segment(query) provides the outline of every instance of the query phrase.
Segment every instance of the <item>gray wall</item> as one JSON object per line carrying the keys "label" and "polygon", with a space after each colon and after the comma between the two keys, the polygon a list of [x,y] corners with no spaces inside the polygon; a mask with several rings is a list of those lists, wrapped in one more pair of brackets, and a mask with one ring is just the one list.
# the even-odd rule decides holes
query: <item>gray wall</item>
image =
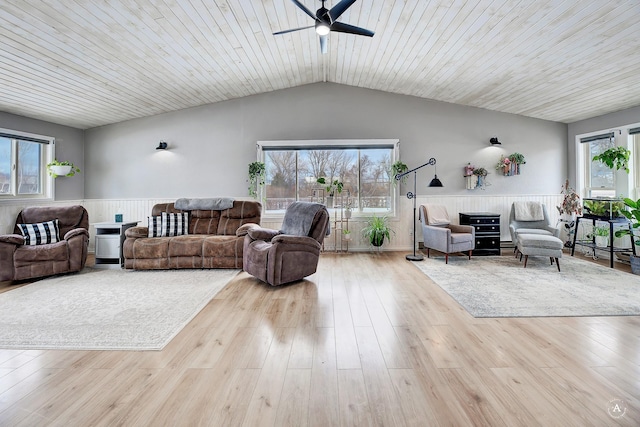
{"label": "gray wall", "polygon": [[[420,170],[418,194],[488,195],[493,194],[557,194],[567,175],[567,128],[564,124],[383,92],[329,83],[318,83],[120,123],[86,130],[85,199],[182,197],[247,196],[247,165],[256,159],[256,140],[400,138],[401,159],[412,168],[424,163],[431,157],[436,157],[438,175],[446,187],[428,190],[426,184],[434,172],[431,167]],[[517,151],[525,155],[527,162],[520,176],[506,177],[496,174],[494,167],[502,153],[506,155]],[[488,169],[490,186],[483,190],[466,191],[462,168],[469,162]],[[504,143],[501,147],[491,147],[488,140],[495,135]],[[168,141],[170,151],[154,150],[160,140]]]}
{"label": "gray wall", "polygon": [[84,131],[79,129],[69,127],[7,113],[0,112],[0,128],[2,128],[47,136],[55,137],[56,143],[56,157],[60,160],[71,161],[75,165],[81,169],[81,173],[74,176],[61,178],[54,180],[55,184],[55,200],[78,200],[83,198],[85,189],[84,186],[85,170],[84,163]]}
{"label": "gray wall", "polygon": [[569,172],[574,184],[577,179],[577,171],[575,163],[576,144],[575,137],[579,135],[633,125],[640,124],[640,106],[632,108],[572,123],[568,125],[568,153],[571,160],[569,166]]}

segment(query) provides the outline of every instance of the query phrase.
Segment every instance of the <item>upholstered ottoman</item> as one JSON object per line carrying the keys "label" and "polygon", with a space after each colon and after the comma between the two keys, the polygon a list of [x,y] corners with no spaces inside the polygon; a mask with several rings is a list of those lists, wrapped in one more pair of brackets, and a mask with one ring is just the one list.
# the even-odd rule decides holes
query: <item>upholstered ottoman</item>
{"label": "upholstered ottoman", "polygon": [[560,271],[560,267],[558,259],[562,257],[563,242],[558,238],[550,235],[518,233],[517,242],[517,249],[520,253],[520,260],[524,254],[524,267],[526,268],[528,256],[545,256],[550,258],[552,265],[555,259],[555,261],[559,272]]}

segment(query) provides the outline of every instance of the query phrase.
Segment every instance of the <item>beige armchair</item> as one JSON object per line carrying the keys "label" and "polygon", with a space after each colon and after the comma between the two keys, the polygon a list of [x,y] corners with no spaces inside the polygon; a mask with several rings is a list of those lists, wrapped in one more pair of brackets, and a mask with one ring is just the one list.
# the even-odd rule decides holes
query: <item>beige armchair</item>
{"label": "beige armchair", "polygon": [[[57,206],[47,207],[34,207],[26,208],[18,214],[14,229],[14,234],[0,235],[0,281],[12,281],[30,279],[64,273],[80,271],[84,267],[87,257],[89,237],[89,224],[88,213],[81,205],[61,207]],[[18,224],[31,224],[47,222],[58,219],[59,233],[59,241],[47,244],[27,245]]]}
{"label": "beige armchair", "polygon": [[268,229],[255,225],[248,228],[243,247],[243,268],[246,272],[263,281],[273,286],[277,286],[299,280],[316,272],[323,240],[329,229],[329,214],[325,206],[321,204],[308,202],[294,202],[288,207],[284,217],[281,231]]}
{"label": "beige armchair", "polygon": [[430,204],[420,206],[419,215],[422,228],[424,242],[424,246],[427,250],[427,258],[430,254],[430,248],[445,253],[445,262],[448,263],[449,253],[466,252],[470,260],[475,244],[475,228],[472,226],[451,224],[446,208],[442,205]]}

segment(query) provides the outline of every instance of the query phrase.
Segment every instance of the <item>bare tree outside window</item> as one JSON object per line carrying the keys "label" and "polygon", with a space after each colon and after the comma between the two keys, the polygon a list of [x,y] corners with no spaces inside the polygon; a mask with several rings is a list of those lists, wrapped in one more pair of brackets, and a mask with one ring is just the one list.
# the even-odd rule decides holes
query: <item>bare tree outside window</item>
{"label": "bare tree outside window", "polygon": [[0,198],[7,200],[14,198],[22,198],[37,199],[49,197],[50,182],[51,178],[46,174],[46,167],[47,159],[53,157],[53,139],[30,134],[18,135],[7,129],[0,129],[0,168]]}
{"label": "bare tree outside window", "polygon": [[18,194],[37,194],[41,193],[42,148],[42,144],[26,141],[18,141],[18,160],[17,174]]}
{"label": "bare tree outside window", "polygon": [[591,160],[593,157],[602,153],[608,149],[614,147],[614,143],[613,138],[604,138],[588,142],[588,150],[590,166],[590,190],[589,195],[592,197],[615,197],[615,176],[614,171],[601,162]]}
{"label": "bare tree outside window", "polygon": [[10,139],[2,137],[0,137],[0,195],[6,194],[10,194],[11,190],[11,153],[12,143]]}
{"label": "bare tree outside window", "polygon": [[348,197],[354,211],[387,211],[391,209],[392,189],[389,169],[392,162],[393,148],[367,149],[349,148],[324,149],[284,150],[265,150],[265,161],[267,177],[266,188],[266,211],[284,211],[294,200],[314,200],[323,202],[322,197],[327,198],[326,185],[317,184],[317,178],[323,177],[330,183],[337,180],[343,183],[342,198]]}

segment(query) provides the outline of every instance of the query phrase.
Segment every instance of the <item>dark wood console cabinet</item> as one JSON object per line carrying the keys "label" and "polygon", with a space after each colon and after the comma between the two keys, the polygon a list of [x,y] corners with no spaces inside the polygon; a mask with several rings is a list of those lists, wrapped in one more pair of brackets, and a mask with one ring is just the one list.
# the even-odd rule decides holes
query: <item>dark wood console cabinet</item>
{"label": "dark wood console cabinet", "polygon": [[475,227],[475,248],[472,252],[473,255],[500,255],[500,214],[485,212],[475,212],[471,213],[459,213],[459,221],[461,225],[471,225]]}

